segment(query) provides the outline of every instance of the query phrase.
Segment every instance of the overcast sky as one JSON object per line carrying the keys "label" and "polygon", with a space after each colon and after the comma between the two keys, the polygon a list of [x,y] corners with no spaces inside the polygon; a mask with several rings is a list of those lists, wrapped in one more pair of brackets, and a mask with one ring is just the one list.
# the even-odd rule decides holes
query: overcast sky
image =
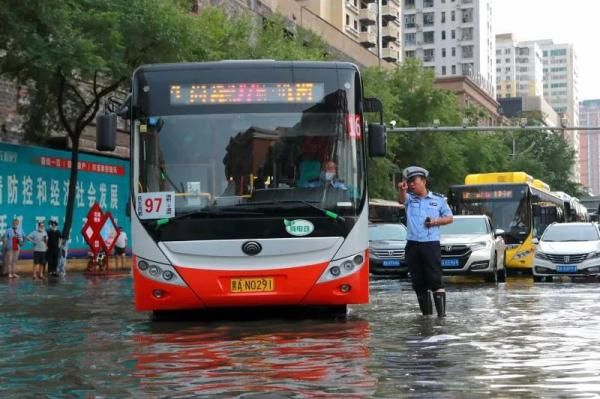
{"label": "overcast sky", "polygon": [[556,43],[573,43],[578,57],[580,77],[579,84],[580,100],[593,99],[600,99],[600,0],[493,0],[493,7],[494,29],[496,33],[513,33],[517,35],[517,40],[528,40],[551,39]]}

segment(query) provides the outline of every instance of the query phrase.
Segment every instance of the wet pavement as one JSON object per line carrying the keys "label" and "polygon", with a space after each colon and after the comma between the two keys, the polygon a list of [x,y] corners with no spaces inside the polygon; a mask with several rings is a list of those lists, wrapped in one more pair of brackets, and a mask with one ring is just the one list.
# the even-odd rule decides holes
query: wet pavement
{"label": "wet pavement", "polygon": [[417,304],[408,282],[391,279],[373,279],[371,304],[351,307],[348,317],[270,317],[267,311],[245,315],[246,320],[225,319],[155,322],[146,314],[133,311],[131,278],[90,279],[74,274],[63,281],[36,283],[26,279],[13,282],[0,279],[0,349],[0,398],[266,398],[345,397],[483,398],[596,397],[600,395],[600,284],[563,282],[533,285],[530,278],[514,278],[500,285],[454,282],[448,284],[448,316],[444,321],[417,315]]}

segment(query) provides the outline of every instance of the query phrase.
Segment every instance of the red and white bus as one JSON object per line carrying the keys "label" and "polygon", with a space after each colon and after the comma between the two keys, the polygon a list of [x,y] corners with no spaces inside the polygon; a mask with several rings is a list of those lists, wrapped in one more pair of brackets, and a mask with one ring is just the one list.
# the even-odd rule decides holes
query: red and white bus
{"label": "red and white bus", "polygon": [[[366,178],[367,150],[372,157],[385,154],[385,130],[382,123],[381,102],[364,98],[359,69],[351,63],[328,62],[223,61],[206,63],[145,65],[134,70],[129,98],[119,109],[97,116],[97,145],[100,150],[114,150],[116,113],[130,120],[132,231],[135,303],[138,311],[158,311],[205,308],[274,305],[329,306],[341,311],[348,304],[368,303],[368,214]],[[379,112],[380,123],[369,124],[368,133],[364,132],[363,112]],[[338,171],[332,181],[322,172],[326,163],[332,167]]]}

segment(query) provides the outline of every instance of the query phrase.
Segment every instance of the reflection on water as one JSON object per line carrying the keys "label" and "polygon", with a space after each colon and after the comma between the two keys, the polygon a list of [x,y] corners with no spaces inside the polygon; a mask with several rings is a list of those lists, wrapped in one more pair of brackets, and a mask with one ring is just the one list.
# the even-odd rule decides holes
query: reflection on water
{"label": "reflection on water", "polygon": [[532,284],[529,278],[512,279],[498,286],[460,281],[450,283],[448,300],[449,314],[445,320],[419,317],[416,301],[408,283],[390,279],[373,280],[371,305],[353,307],[348,318],[305,318],[275,317],[264,312],[247,321],[225,320],[195,320],[153,323],[148,315],[134,312],[131,297],[131,279],[125,278],[91,280],[71,275],[68,280],[45,283],[0,280],[2,307],[0,314],[0,398],[49,397],[99,398],[127,397],[162,398],[233,397],[254,398],[357,397],[418,397],[422,398],[489,397],[497,398],[592,397],[600,395],[600,351],[596,350],[600,323],[600,287],[596,284]]}

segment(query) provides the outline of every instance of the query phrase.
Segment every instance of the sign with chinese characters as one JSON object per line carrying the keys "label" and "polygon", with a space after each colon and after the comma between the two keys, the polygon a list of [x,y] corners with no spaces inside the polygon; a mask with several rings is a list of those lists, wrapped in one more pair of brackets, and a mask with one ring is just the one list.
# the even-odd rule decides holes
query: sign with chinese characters
{"label": "sign with chinese characters", "polygon": [[[40,147],[0,143],[0,235],[10,225],[13,218],[20,219],[24,231],[28,233],[36,229],[36,224],[41,221],[57,220],[59,230],[63,228],[68,194],[71,159],[71,152]],[[129,162],[125,160],[79,153],[78,174],[69,256],[85,256],[88,250],[86,241],[80,232],[87,220],[88,210],[97,202],[102,210],[111,212],[116,223],[124,228],[125,233],[129,234],[129,217],[125,216],[129,189]],[[31,256],[32,245],[24,245],[23,257]]]}
{"label": "sign with chinese characters", "polygon": [[136,212],[140,219],[154,219],[171,218],[175,216],[175,192],[151,192],[149,193],[141,193],[137,195],[136,204]]}

